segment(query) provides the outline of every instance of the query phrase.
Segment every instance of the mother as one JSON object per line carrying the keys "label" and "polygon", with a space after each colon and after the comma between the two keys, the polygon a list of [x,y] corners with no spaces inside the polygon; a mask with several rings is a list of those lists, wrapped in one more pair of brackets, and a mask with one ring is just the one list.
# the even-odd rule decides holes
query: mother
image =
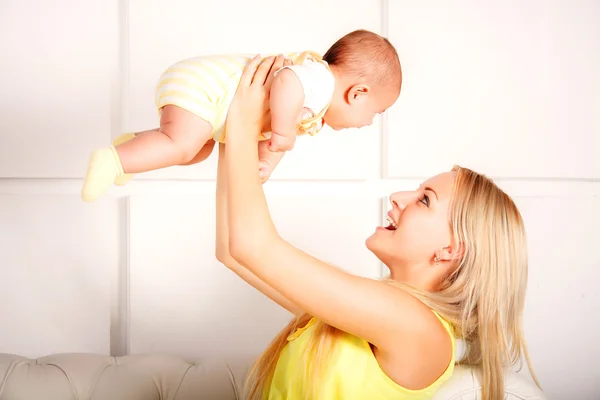
{"label": "mother", "polygon": [[414,191],[392,193],[390,197],[389,226],[377,228],[365,244],[390,270],[390,279],[379,281],[349,274],[292,246],[278,235],[269,213],[258,172],[257,142],[264,119],[268,117],[268,93],[274,71],[284,64],[283,57],[261,61],[256,57],[246,68],[229,112],[227,124],[228,144],[220,148],[217,189],[217,258],[255,288],[297,316],[274,340],[255,365],[250,377],[248,397],[254,399],[345,399],[429,399],[452,374],[455,361],[455,338],[464,339],[469,345],[466,356],[459,362],[481,368],[484,400],[503,398],[503,368],[516,362],[524,355],[529,360],[522,330],[522,316],[527,277],[527,254],[523,221],[513,201],[487,178],[467,169],[458,167],[429,179]]}

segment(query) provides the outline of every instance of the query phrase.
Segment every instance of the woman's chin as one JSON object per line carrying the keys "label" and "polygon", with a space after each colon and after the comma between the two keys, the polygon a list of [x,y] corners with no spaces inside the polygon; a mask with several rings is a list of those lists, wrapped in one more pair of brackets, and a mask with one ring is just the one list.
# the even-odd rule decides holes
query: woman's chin
{"label": "woman's chin", "polygon": [[374,241],[375,242],[376,242],[378,237],[379,237],[387,231],[385,227],[379,226],[377,226],[372,234],[366,239],[366,243],[367,247],[372,246]]}
{"label": "woman's chin", "polygon": [[373,233],[373,234],[366,238],[365,241],[365,246],[366,246],[368,250],[373,251],[372,247],[373,241],[373,240],[375,233]]}
{"label": "woman's chin", "polygon": [[[381,247],[380,238],[381,233],[379,227],[378,227],[375,232],[371,235],[365,240],[365,244],[368,250],[372,252],[377,257],[380,252]],[[386,230],[384,229],[386,228],[381,228],[382,229]]]}

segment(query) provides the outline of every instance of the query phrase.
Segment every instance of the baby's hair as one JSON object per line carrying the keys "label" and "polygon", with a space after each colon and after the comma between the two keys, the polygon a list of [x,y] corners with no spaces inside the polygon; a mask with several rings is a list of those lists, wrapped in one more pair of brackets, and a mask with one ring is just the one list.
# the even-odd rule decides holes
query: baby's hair
{"label": "baby's hair", "polygon": [[337,67],[344,72],[356,75],[373,81],[377,84],[396,87],[400,91],[402,80],[401,64],[396,50],[389,40],[373,32],[361,29],[349,33],[339,39],[328,49],[323,58],[329,65]]}

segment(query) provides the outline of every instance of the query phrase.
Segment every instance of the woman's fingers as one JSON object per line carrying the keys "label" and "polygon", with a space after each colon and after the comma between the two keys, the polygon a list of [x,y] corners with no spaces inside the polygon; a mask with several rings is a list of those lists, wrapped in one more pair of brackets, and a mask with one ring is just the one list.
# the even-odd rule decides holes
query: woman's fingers
{"label": "woman's fingers", "polygon": [[243,71],[240,79],[238,87],[249,87],[253,81],[253,80],[261,59],[260,55],[256,55],[246,66]]}
{"label": "woman's fingers", "polygon": [[282,55],[280,55],[275,58],[271,70],[267,77],[265,82],[264,85],[267,89],[270,89],[270,87],[274,78],[275,72],[282,68],[285,64],[286,58]]}
{"label": "woman's fingers", "polygon": [[261,62],[256,71],[253,78],[252,83],[260,86],[264,85],[275,60],[275,57],[271,56],[272,57],[268,57]]}
{"label": "woman's fingers", "polygon": [[240,87],[248,87],[253,84],[269,87],[271,84],[274,77],[274,73],[285,65],[293,65],[290,59],[286,58],[282,55],[275,57],[271,56],[261,61],[260,55],[257,55],[247,64],[242,73],[239,84]]}

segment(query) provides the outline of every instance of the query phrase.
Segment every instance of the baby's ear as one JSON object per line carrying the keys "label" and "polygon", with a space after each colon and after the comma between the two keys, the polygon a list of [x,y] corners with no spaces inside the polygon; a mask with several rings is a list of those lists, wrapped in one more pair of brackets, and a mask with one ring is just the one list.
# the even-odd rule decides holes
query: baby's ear
{"label": "baby's ear", "polygon": [[368,85],[361,83],[362,84],[357,84],[352,86],[348,92],[348,98],[349,102],[354,102],[352,101],[360,100],[359,101],[366,97],[370,92],[370,88]]}

